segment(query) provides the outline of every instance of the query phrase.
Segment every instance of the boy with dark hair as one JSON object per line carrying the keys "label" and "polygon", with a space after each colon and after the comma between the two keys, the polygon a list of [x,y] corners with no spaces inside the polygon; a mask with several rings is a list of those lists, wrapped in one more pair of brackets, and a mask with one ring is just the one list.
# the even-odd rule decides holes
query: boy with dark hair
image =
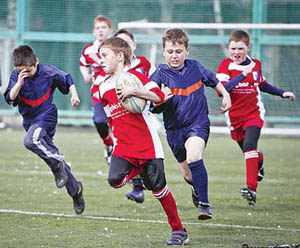
{"label": "boy with dark hair", "polygon": [[[83,50],[80,58],[79,65],[80,71],[83,77],[86,84],[88,85],[92,84],[91,89],[91,94],[93,110],[94,114],[93,117],[93,121],[97,131],[105,146],[105,158],[107,163],[109,164],[110,157],[113,147],[113,140],[110,134],[109,130],[108,121],[105,113],[101,104],[98,99],[94,95],[99,89],[99,85],[95,81],[97,77],[103,77],[106,75],[100,65],[99,56],[98,52],[100,44],[108,38],[111,34],[113,29],[111,21],[106,17],[99,15],[94,19],[93,29],[93,33],[96,38],[95,41],[85,46]],[[92,73],[93,74],[89,73],[91,68]]]}
{"label": "boy with dark hair", "polygon": [[[132,50],[132,58],[131,62],[130,69],[133,69],[149,77],[155,71],[155,67],[148,61],[146,57],[142,56],[136,56],[134,53],[136,49],[137,45],[134,40],[134,36],[131,32],[126,29],[120,29],[112,36],[121,38],[124,40],[128,43]],[[126,193],[126,197],[129,199],[136,201],[137,203],[141,203],[144,202],[143,184],[141,178],[140,180],[140,176],[138,176],[132,179],[133,189],[132,191]],[[153,114],[153,118],[155,118],[154,116]]]}
{"label": "boy with dark hair", "polygon": [[160,64],[157,70],[150,78],[159,85],[166,96],[165,103],[155,108],[152,112],[162,112],[168,143],[181,168],[185,181],[192,186],[192,196],[194,205],[198,208],[198,219],[203,220],[212,218],[212,211],[208,199],[208,179],[207,172],[202,157],[203,152],[209,137],[210,123],[208,116],[208,108],[206,98],[204,92],[204,85],[214,88],[223,95],[222,111],[227,111],[231,105],[229,94],[219,82],[213,73],[206,69],[198,61],[186,59],[189,53],[189,37],[182,29],[174,28],[166,31],[163,37],[163,54],[167,64]]}
{"label": "boy with dark hair", "polygon": [[[107,75],[100,84],[99,91],[99,95],[104,108],[109,109],[113,134],[117,141],[113,151],[109,168],[108,182],[112,187],[117,188],[124,186],[130,180],[137,175],[141,175],[145,186],[148,190],[152,190],[153,195],[159,200],[168,218],[168,221],[172,229],[171,239],[167,240],[167,245],[177,246],[187,244],[188,242],[188,236],[187,232],[183,227],[177,211],[176,203],[167,185],[164,170],[162,145],[161,145],[158,134],[152,124],[152,120],[149,116],[149,109],[150,101],[158,104],[164,101],[164,94],[153,81],[144,75],[130,68],[132,50],[126,41],[118,37],[113,37],[103,42],[100,47],[101,66]],[[142,113],[131,113],[121,105],[119,99],[124,99],[131,96],[136,96],[149,101]],[[137,77],[143,84],[144,88],[128,87],[121,89],[116,88],[116,81],[119,75],[124,71],[132,74]]]}
{"label": "boy with dark hair", "polygon": [[74,210],[78,215],[84,211],[85,205],[83,197],[83,190],[82,183],[76,180],[72,173],[70,168],[66,163],[63,156],[53,142],[53,138],[57,122],[57,107],[52,103],[54,92],[57,87],[64,95],[71,91],[71,102],[72,106],[78,106],[80,102],[73,80],[70,74],[62,71],[51,65],[44,64],[40,64],[37,55],[30,46],[22,45],[13,50],[13,61],[16,68],[11,74],[9,83],[4,95],[7,103],[18,107],[19,111],[23,118],[23,126],[26,130],[26,134],[24,140],[24,146],[45,161],[52,171],[58,188],[66,187],[68,193],[73,199]]}
{"label": "boy with dark hair", "polygon": [[261,64],[259,60],[250,58],[247,53],[250,51],[250,38],[247,32],[240,30],[234,30],[229,37],[229,49],[230,57],[223,60],[220,64],[217,73],[217,77],[229,93],[232,101],[232,106],[225,115],[227,119],[227,123],[230,129],[232,139],[236,141],[244,154],[246,166],[246,179],[247,187],[240,190],[242,197],[246,199],[249,205],[254,205],[256,202],[256,194],[258,182],[262,180],[264,176],[263,157],[262,152],[257,149],[258,141],[260,136],[261,128],[263,127],[265,110],[261,100],[260,91],[294,100],[295,96],[293,92],[287,92],[272,85],[267,82],[262,73]]}

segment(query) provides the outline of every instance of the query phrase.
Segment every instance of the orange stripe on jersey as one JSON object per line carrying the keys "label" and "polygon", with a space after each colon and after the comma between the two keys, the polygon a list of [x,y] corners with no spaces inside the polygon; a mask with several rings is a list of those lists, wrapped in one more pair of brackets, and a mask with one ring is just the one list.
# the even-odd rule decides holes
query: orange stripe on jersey
{"label": "orange stripe on jersey", "polygon": [[192,85],[185,89],[181,89],[175,88],[171,89],[172,94],[174,95],[178,95],[187,96],[199,89],[200,89],[202,85],[202,81],[201,80],[196,83]]}

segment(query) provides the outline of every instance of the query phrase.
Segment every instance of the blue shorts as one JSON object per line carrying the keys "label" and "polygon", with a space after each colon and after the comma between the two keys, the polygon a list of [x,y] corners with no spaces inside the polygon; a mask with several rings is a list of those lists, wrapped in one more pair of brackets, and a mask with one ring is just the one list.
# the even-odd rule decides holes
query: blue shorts
{"label": "blue shorts", "polygon": [[196,122],[188,126],[166,131],[168,143],[177,161],[180,163],[186,160],[186,153],[185,144],[186,140],[190,137],[196,136],[201,138],[207,143],[209,136],[210,128],[210,124],[209,120],[205,120],[200,122]]}

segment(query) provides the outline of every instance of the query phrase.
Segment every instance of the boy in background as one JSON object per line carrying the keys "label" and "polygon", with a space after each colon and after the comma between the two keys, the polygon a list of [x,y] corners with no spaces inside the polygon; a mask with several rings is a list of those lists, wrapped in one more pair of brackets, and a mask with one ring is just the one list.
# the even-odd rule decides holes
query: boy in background
{"label": "boy in background", "polygon": [[44,64],[40,64],[37,55],[30,46],[22,45],[13,50],[13,61],[16,68],[11,74],[9,83],[4,95],[6,102],[14,106],[18,106],[19,111],[23,118],[23,126],[26,130],[26,134],[24,140],[24,146],[44,160],[52,171],[57,187],[61,188],[65,186],[68,193],[72,198],[74,207],[76,214],[81,214],[85,208],[82,183],[76,180],[72,173],[70,168],[66,163],[63,156],[53,142],[53,138],[57,122],[57,107],[52,103],[55,90],[57,87],[61,93],[66,94],[71,91],[71,102],[72,106],[78,106],[80,102],[73,80],[70,74],[62,71],[51,65]]}
{"label": "boy in background", "polygon": [[102,42],[106,40],[111,34],[113,29],[111,21],[107,18],[103,16],[99,15],[94,20],[93,34],[97,38],[94,42],[87,45],[84,48],[81,55],[79,65],[80,71],[83,77],[86,84],[91,85],[91,94],[93,110],[93,121],[97,131],[105,146],[105,159],[109,165],[110,156],[113,149],[113,141],[109,131],[108,121],[105,113],[101,104],[98,99],[94,95],[99,89],[99,85],[94,81],[98,76],[103,77],[106,75],[100,65],[98,50]]}
{"label": "boy in background", "polygon": [[[123,186],[135,176],[140,174],[147,189],[152,191],[155,198],[159,200],[168,218],[168,221],[172,229],[171,239],[167,240],[167,245],[177,246],[187,244],[188,242],[188,236],[187,232],[183,227],[177,211],[176,203],[167,185],[164,170],[162,145],[161,145],[158,134],[152,124],[152,120],[149,114],[149,101],[142,113],[132,113],[123,107],[119,100],[124,99],[130,96],[136,96],[160,105],[164,100],[164,95],[157,85],[144,75],[130,68],[132,54],[132,50],[126,41],[118,37],[113,37],[103,42],[100,47],[101,66],[107,75],[100,84],[99,91],[99,96],[104,107],[110,112],[108,115],[111,120],[113,134],[117,141],[113,151],[109,168],[108,183],[115,188],[119,188]],[[144,87],[141,89],[134,87],[128,87],[121,89],[116,89],[116,81],[120,73],[125,71],[134,75],[143,83]]]}
{"label": "boy in background", "polygon": [[[120,29],[112,36],[121,38],[124,40],[128,43],[132,50],[132,57],[131,62],[130,69],[133,69],[147,76],[148,78],[154,72],[156,68],[148,61],[146,57],[142,56],[136,56],[134,53],[136,49],[137,45],[134,40],[134,36],[132,33],[125,29]],[[138,203],[143,203],[144,199],[143,184],[141,179],[140,176],[136,176],[136,177],[132,179],[133,189],[133,190],[125,194],[128,199],[136,201]],[[153,118],[155,118],[154,115]]]}
{"label": "boy in background", "polygon": [[226,111],[230,108],[231,104],[229,95],[223,86],[217,79],[213,73],[206,69],[198,61],[187,59],[189,52],[189,37],[182,29],[174,28],[166,31],[163,37],[163,54],[167,64],[160,64],[157,69],[150,78],[159,85],[166,96],[166,102],[155,108],[152,112],[162,112],[168,143],[173,153],[181,168],[185,181],[192,186],[192,191],[193,203],[198,209],[198,220],[212,219],[212,212],[208,198],[208,177],[203,158],[203,152],[209,137],[210,123],[208,116],[208,108],[206,98],[204,92],[204,85],[214,88],[223,95],[222,111]]}
{"label": "boy in background", "polygon": [[260,95],[260,91],[292,100],[296,98],[293,92],[287,92],[272,85],[267,82],[262,73],[261,64],[259,60],[251,58],[248,54],[250,50],[250,38],[247,32],[240,30],[234,30],[229,37],[229,49],[230,57],[223,60],[220,64],[217,73],[217,77],[229,93],[232,101],[232,107],[225,114],[228,126],[230,129],[232,139],[236,141],[243,152],[246,165],[246,179],[247,187],[240,190],[242,197],[246,199],[249,205],[254,205],[256,202],[256,194],[258,182],[262,180],[264,176],[263,157],[262,152],[257,149],[258,142],[264,122],[265,109]]}

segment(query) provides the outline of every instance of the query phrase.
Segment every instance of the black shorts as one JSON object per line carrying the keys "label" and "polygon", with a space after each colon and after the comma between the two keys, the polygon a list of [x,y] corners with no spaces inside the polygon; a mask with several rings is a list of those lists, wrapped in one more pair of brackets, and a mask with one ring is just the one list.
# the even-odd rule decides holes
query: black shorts
{"label": "black shorts", "polygon": [[[163,159],[151,159],[142,165],[144,172],[140,174],[144,185],[146,189],[154,191],[158,191],[162,189],[166,186],[166,180],[165,176]],[[128,161],[122,158],[116,156],[112,156],[110,164],[109,169],[108,181],[110,185],[114,185],[120,183],[131,171],[134,166]]]}

